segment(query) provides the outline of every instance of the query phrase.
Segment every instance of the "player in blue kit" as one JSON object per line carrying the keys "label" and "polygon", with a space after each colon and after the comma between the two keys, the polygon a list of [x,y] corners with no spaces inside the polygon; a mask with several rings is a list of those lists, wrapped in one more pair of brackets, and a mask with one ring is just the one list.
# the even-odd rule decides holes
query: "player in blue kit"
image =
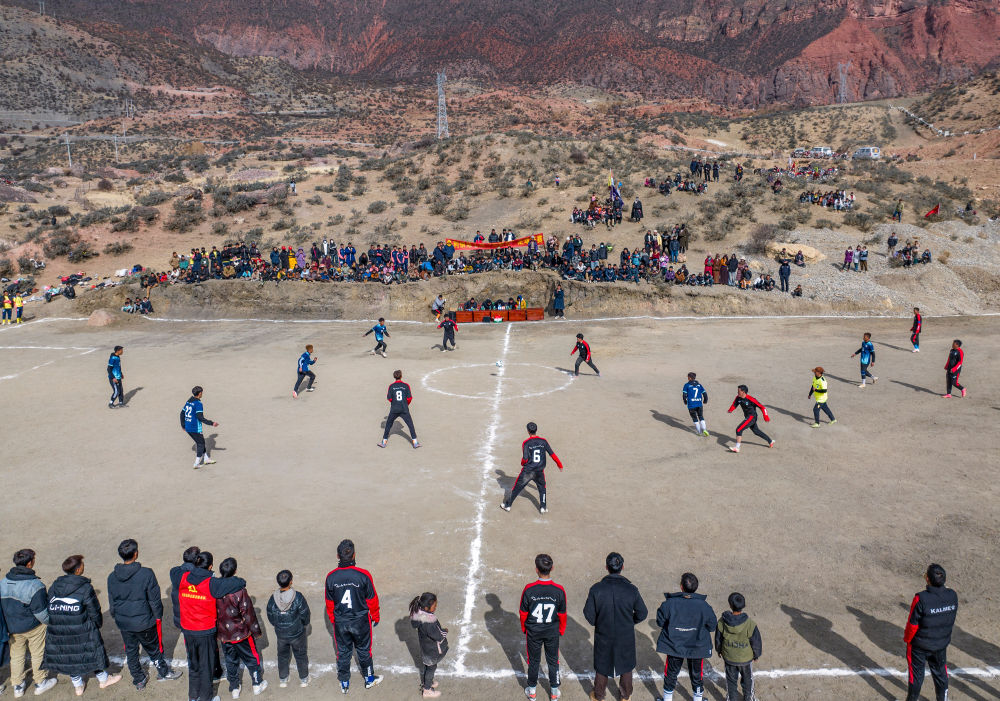
{"label": "player in blue kit", "polygon": [[867,378],[871,378],[873,383],[877,382],[878,378],[869,372],[869,368],[874,365],[875,359],[875,352],[870,333],[863,333],[863,341],[860,348],[852,354],[851,358],[860,355],[860,367],[861,383],[858,388],[865,388]]}
{"label": "player in blue kit", "polygon": [[114,408],[117,399],[119,407],[125,407],[123,387],[123,373],[121,365],[121,358],[123,351],[123,347],[119,345],[114,347],[113,353],[110,355],[107,366],[107,370],[109,382],[112,388],[112,394],[108,406],[110,408]]}
{"label": "player in blue kit", "polygon": [[304,379],[308,378],[306,392],[312,392],[316,375],[310,370],[310,366],[314,364],[317,359],[310,357],[314,347],[310,344],[305,346],[305,352],[299,357],[297,371],[297,380],[293,390],[293,398],[297,398],[299,388]]}
{"label": "player in blue kit", "polygon": [[214,460],[210,458],[206,445],[203,433],[203,423],[217,428],[219,424],[205,417],[203,413],[203,405],[201,400],[204,389],[200,386],[196,386],[191,391],[192,395],[185,404],[180,414],[180,422],[182,427],[194,441],[196,448],[196,459],[194,463],[194,469],[207,464],[216,464]]}
{"label": "player in blue kit", "polygon": [[380,317],[377,324],[364,334],[364,336],[374,333],[377,344],[374,349],[370,352],[370,355],[380,354],[385,359],[386,355],[387,346],[383,338],[391,337],[385,324],[385,319]]}
{"label": "player in blue kit", "polygon": [[700,435],[708,437],[709,433],[703,415],[703,407],[708,401],[707,391],[696,379],[696,373],[692,372],[687,374],[688,382],[682,387],[682,398],[688,410],[694,425],[695,432]]}

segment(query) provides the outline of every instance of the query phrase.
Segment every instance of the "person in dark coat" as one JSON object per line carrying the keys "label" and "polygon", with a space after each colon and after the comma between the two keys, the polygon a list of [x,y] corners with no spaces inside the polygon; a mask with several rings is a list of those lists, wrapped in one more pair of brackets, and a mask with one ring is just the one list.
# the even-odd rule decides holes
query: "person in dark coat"
{"label": "person in dark coat", "polygon": [[133,679],[133,683],[139,691],[145,688],[148,678],[140,663],[140,646],[146,653],[157,670],[159,680],[176,680],[182,673],[172,671],[163,654],[162,631],[163,609],[159,584],[153,571],[142,566],[138,561],[138,543],[132,539],[126,539],[118,546],[118,552],[124,563],[117,565],[108,577],[109,612],[121,632],[128,667]]}
{"label": "person in dark coat", "polygon": [[929,667],[935,690],[936,698],[940,701],[946,700],[948,695],[947,647],[950,643],[957,615],[958,599],[956,592],[946,586],[946,572],[939,564],[931,563],[925,573],[926,588],[914,595],[904,631],[908,671],[907,701],[918,701],[925,674],[925,669]]}
{"label": "person in dark coat", "polygon": [[[250,674],[254,695],[259,695],[268,685],[262,674],[262,661],[255,636],[261,636],[261,630],[251,598],[245,587],[227,594],[217,600],[217,637],[222,644],[226,665],[226,671],[230,691],[234,699],[239,697],[241,685],[241,663],[245,666]],[[223,581],[234,579],[237,569],[237,561],[231,557],[223,560],[220,564],[220,573]]]}
{"label": "person in dark coat", "polygon": [[554,313],[557,318],[564,318],[565,300],[565,293],[560,283],[558,284],[554,293],[553,304]]}
{"label": "person in dark coat", "polygon": [[55,580],[49,589],[49,622],[42,668],[52,673],[69,675],[77,696],[83,695],[85,687],[85,676],[92,673],[97,677],[101,690],[122,680],[121,674],[110,675],[107,671],[109,662],[100,630],[104,622],[100,605],[90,579],[83,576],[84,564],[82,555],[72,555],[65,560],[62,567],[65,574]]}
{"label": "person in dark coat", "polygon": [[707,601],[705,595],[697,594],[698,580],[693,573],[684,573],[680,579],[681,592],[665,595],[665,600],[658,609],[656,621],[661,630],[657,643],[657,651],[667,655],[665,670],[663,701],[672,701],[680,670],[686,659],[692,684],[693,701],[701,701],[704,693],[703,677],[704,659],[711,656],[713,644],[712,634],[717,628],[717,617]]}
{"label": "person in dark coat", "polygon": [[[8,639],[9,638],[6,623],[3,614],[2,607],[0,607],[0,667],[4,666],[7,662],[6,657],[6,651]],[[0,683],[0,693],[1,695],[5,687]]]}
{"label": "person in dark coat", "polygon": [[647,618],[648,610],[637,588],[621,574],[624,560],[620,554],[613,552],[606,557],[607,576],[591,587],[584,609],[584,617],[594,628],[594,661],[595,675],[594,690],[591,696],[592,701],[604,701],[609,677],[618,676],[622,699],[631,698],[633,687],[632,672],[636,665],[635,626]]}
{"label": "person in dark coat", "polygon": [[640,200],[637,196],[632,204],[631,211],[631,221],[636,222],[641,222],[643,215],[643,207]]}
{"label": "person in dark coat", "polygon": [[282,570],[277,574],[276,579],[279,589],[274,592],[267,603],[266,611],[268,619],[274,629],[276,640],[277,659],[280,687],[286,687],[288,678],[290,658],[294,654],[302,688],[307,686],[309,681],[307,643],[307,628],[310,623],[311,612],[304,596],[292,588],[293,576],[289,570]]}

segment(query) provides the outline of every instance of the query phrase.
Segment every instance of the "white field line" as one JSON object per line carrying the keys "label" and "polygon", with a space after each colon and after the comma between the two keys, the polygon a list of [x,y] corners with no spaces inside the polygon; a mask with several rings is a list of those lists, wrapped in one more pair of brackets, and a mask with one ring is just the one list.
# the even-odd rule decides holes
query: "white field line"
{"label": "white field line", "polygon": [[483,568],[482,555],[483,534],[487,499],[487,486],[495,464],[494,454],[500,422],[500,410],[503,397],[503,384],[512,326],[508,325],[505,332],[502,351],[500,356],[501,364],[496,374],[496,382],[490,408],[490,420],[483,443],[477,455],[481,463],[481,483],[476,508],[476,515],[474,525],[474,535],[469,548],[467,581],[461,626],[461,632],[456,649],[454,668],[457,674],[466,673],[465,659],[468,653],[471,636],[473,631],[472,618]]}
{"label": "white field line", "polygon": [[98,350],[96,347],[63,347],[41,346],[0,346],[0,350],[64,350],[81,351],[61,358],[52,359],[15,374],[0,376],[0,381],[12,380],[30,372],[35,371],[59,361],[78,357],[89,354]]}
{"label": "white field line", "polygon": [[[907,671],[903,669],[881,668],[824,668],[754,669],[754,677],[771,679],[798,678],[907,677]],[[527,674],[509,669],[444,669],[438,668],[436,676],[460,679],[486,679],[495,680],[524,678]],[[949,675],[957,677],[991,679],[1000,678],[1000,667],[988,667],[958,668],[948,666]],[[399,676],[416,675],[417,667],[410,665],[379,665],[376,646],[375,667],[377,673]],[[316,678],[337,673],[335,663],[309,663],[310,678]],[[663,672],[648,669],[635,671],[634,678],[643,681],[662,681]],[[561,670],[562,679],[585,680],[593,678],[593,672],[589,670],[574,672]],[[724,682],[725,676],[713,667],[710,671],[706,670],[705,678],[718,683]],[[166,659],[172,668],[184,668],[188,666],[186,659]],[[126,661],[123,655],[111,655],[111,663],[124,666]],[[277,670],[276,660],[264,660],[263,667],[268,670]],[[148,658],[142,657],[143,664],[148,663]],[[679,676],[688,676],[685,669]],[[289,684],[294,684],[296,680],[293,676]]]}

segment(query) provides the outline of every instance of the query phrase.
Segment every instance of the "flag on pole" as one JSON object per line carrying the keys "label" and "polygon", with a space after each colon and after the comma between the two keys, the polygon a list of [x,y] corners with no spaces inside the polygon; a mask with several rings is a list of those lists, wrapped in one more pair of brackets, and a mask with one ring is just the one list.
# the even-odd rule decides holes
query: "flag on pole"
{"label": "flag on pole", "polygon": [[939,213],[940,207],[938,203],[934,208],[927,212],[924,216],[925,218],[929,218],[931,216]]}
{"label": "flag on pole", "polygon": [[609,178],[608,182],[609,188],[609,195],[613,202],[619,201],[623,202],[619,189],[616,187],[612,172],[609,169]]}

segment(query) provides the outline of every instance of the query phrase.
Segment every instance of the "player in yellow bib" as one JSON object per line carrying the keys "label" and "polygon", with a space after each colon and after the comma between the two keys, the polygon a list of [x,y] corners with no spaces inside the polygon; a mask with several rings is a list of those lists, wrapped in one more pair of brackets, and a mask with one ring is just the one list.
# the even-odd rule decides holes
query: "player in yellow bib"
{"label": "player in yellow bib", "polygon": [[4,291],[2,302],[2,321],[0,325],[7,325],[11,323],[13,304],[12,296],[8,293]]}
{"label": "player in yellow bib", "polygon": [[814,418],[814,423],[810,426],[817,429],[820,425],[819,420],[821,410],[829,417],[831,425],[837,422],[828,404],[828,382],[824,375],[824,370],[820,365],[813,369],[814,375],[808,396],[815,398],[815,403],[813,408]]}
{"label": "player in yellow bib", "polygon": [[16,324],[19,324],[23,323],[23,309],[24,303],[23,298],[20,293],[15,293],[13,301],[15,312]]}

